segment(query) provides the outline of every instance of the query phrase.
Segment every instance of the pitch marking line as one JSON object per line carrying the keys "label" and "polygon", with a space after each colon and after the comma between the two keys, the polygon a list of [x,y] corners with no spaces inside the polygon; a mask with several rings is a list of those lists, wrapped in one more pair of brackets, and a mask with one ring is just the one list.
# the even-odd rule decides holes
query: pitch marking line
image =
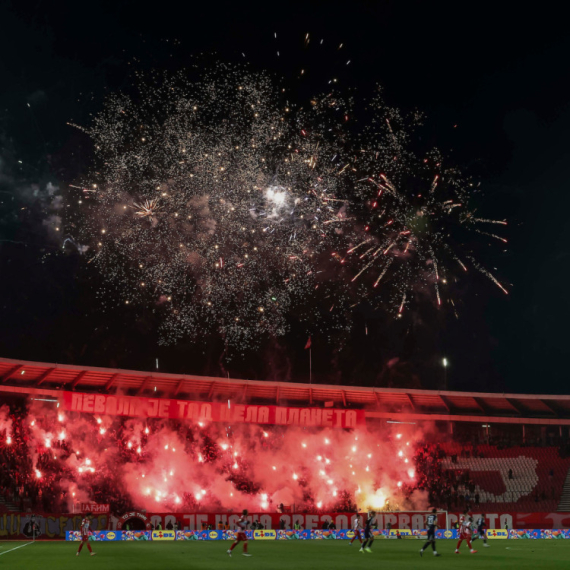
{"label": "pitch marking line", "polygon": [[33,543],[34,542],[29,542],[24,544],[6,551],[4,552],[0,552],[0,556],[8,553],[18,549],[26,546]]}

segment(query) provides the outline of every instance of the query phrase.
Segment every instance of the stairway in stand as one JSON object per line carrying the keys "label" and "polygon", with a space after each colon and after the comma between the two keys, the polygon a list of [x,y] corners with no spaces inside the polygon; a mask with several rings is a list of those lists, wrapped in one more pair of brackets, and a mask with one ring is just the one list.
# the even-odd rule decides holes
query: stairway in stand
{"label": "stairway in stand", "polygon": [[2,497],[0,497],[0,512],[15,512],[19,511],[18,506],[14,503],[7,501]]}
{"label": "stairway in stand", "polygon": [[558,512],[570,512],[570,470],[569,468],[563,488],[563,490],[558,508]]}

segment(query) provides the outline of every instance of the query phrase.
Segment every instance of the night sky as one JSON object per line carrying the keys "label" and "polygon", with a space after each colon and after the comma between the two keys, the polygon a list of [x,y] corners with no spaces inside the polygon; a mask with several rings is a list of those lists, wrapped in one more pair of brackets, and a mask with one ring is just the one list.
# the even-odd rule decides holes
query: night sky
{"label": "night sky", "polygon": [[[313,382],[402,387],[444,388],[443,356],[450,361],[446,379],[451,390],[566,393],[570,305],[566,291],[570,253],[568,242],[570,199],[570,94],[568,88],[570,37],[565,20],[544,2],[525,12],[520,3],[504,3],[500,12],[491,4],[436,4],[421,2],[308,1],[256,4],[235,2],[185,3],[165,1],[142,8],[141,2],[0,2],[0,356],[41,361],[152,370],[158,357],[161,371],[277,380],[308,381],[307,333],[294,323],[285,338],[264,340],[259,350],[226,358],[220,339],[189,340],[170,347],[158,346],[155,317],[146,310],[103,313],[95,295],[100,277],[86,266],[84,257],[61,249],[61,236],[53,235],[46,224],[45,192],[48,182],[62,189],[88,168],[93,155],[88,139],[66,123],[88,124],[90,114],[99,111],[107,93],[127,89],[133,70],[182,70],[201,57],[243,62],[242,51],[253,68],[287,78],[304,66],[310,71],[308,82],[298,87],[300,99],[314,89],[325,89],[325,79],[336,72],[342,84],[364,93],[381,83],[388,102],[405,110],[420,109],[427,114],[426,134],[457,164],[480,180],[485,191],[481,211],[496,219],[507,219],[508,249],[497,246],[490,264],[511,292],[507,297],[482,276],[472,275],[463,293],[460,319],[429,310],[421,322],[360,310],[354,314],[351,338],[337,347],[316,330],[313,334]],[[306,32],[332,46],[344,43],[344,54],[316,57],[302,48]]]}

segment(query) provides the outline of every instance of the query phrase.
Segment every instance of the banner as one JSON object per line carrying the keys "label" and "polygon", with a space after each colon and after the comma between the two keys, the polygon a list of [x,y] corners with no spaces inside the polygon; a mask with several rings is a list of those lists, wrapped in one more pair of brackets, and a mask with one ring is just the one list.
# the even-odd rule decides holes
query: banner
{"label": "banner", "polygon": [[[235,533],[231,531],[182,531],[170,532],[167,538],[165,538],[165,531],[141,531],[137,532],[129,531],[95,531],[90,537],[90,541],[138,541],[159,540],[184,540],[188,541],[209,540],[235,540]],[[245,531],[248,539],[261,540],[265,539],[274,540],[350,540],[354,535],[353,531],[347,530],[335,530],[329,531],[317,530],[288,531],[282,530],[272,531]],[[527,530],[497,530],[497,536],[493,536],[494,530],[487,533],[488,538],[495,538],[516,540],[527,539],[543,539],[570,540],[570,529],[531,529]],[[427,536],[427,529],[409,531],[402,534],[385,530],[373,530],[374,539],[418,539],[425,540]],[[450,539],[457,540],[459,531],[453,530],[436,531],[436,539]],[[64,538],[68,541],[81,541],[81,531],[67,531]]]}
{"label": "banner", "polygon": [[222,538],[218,535],[221,534],[221,531],[195,531],[192,530],[188,531],[176,531],[176,540],[185,540],[189,541],[204,540],[217,540]]}
{"label": "banner", "polygon": [[253,533],[253,538],[257,540],[275,540],[276,538],[276,531],[274,530],[269,529],[267,530],[254,530]]}
{"label": "banner", "polygon": [[[224,513],[143,513],[131,510],[120,517],[104,514],[96,515],[91,525],[92,531],[125,530],[128,523],[131,528],[147,528],[142,531],[130,531],[128,540],[151,540],[151,526],[156,527],[160,523],[163,529],[172,530],[177,526],[179,532],[190,533],[184,540],[205,540],[200,533],[226,533],[227,540],[236,536],[233,531],[202,530],[209,526],[213,529],[218,528],[218,522],[233,529],[240,518],[240,514]],[[25,540],[35,537],[42,539],[64,539],[67,531],[79,531],[83,516],[79,514],[37,514],[33,516],[28,513],[0,513],[0,539]],[[538,528],[544,533],[551,532],[535,538],[559,538],[558,534],[570,528],[570,513],[496,513],[486,514],[486,528],[490,530],[504,529],[507,524],[510,538],[528,538]],[[252,513],[247,517],[251,522],[258,521],[266,529],[277,530],[277,539],[290,539],[300,532],[293,529],[296,522],[304,530],[321,530],[323,539],[328,531],[322,530],[323,522],[333,521],[338,532],[343,531],[350,539],[354,516],[345,513],[295,514],[265,513]],[[389,522],[392,529],[411,529],[414,535],[425,530],[424,514],[409,512],[395,513],[381,513],[377,514],[378,532],[383,531]],[[442,528],[436,531],[436,538],[452,538],[456,536],[456,530]],[[458,519],[460,513],[449,513],[449,521],[452,526]],[[473,512],[475,519],[479,513]],[[385,534],[377,534],[378,539]]]}
{"label": "banner", "polygon": [[[64,539],[66,531],[79,530],[83,516],[80,514],[55,514],[51,515],[45,514],[15,513],[0,513],[0,539],[23,540],[35,538],[38,539]],[[91,525],[92,530],[100,531],[108,529],[109,515],[102,514],[94,516]]]}
{"label": "banner", "polygon": [[147,541],[151,540],[151,531],[120,531],[121,540],[128,541]]}
{"label": "banner", "polygon": [[524,530],[509,530],[509,539],[566,539],[570,540],[570,529],[528,529]]}
{"label": "banner", "polygon": [[110,513],[110,504],[99,504],[90,502],[88,503],[80,503],[80,512],[85,513],[90,512],[94,514],[99,513]]}
{"label": "banner", "polygon": [[324,409],[320,408],[299,408],[272,406],[248,405],[213,402],[202,402],[182,400],[80,393],[76,392],[63,392],[62,396],[63,410],[95,414],[174,419],[190,419],[196,421],[285,425],[310,427],[352,428],[365,424],[365,410]]}
{"label": "banner", "polygon": [[389,536],[393,538],[394,537],[399,538],[397,537],[402,537],[404,536],[409,537],[413,536],[412,530],[408,528],[404,529],[390,529],[389,532]]}
{"label": "banner", "polygon": [[[139,541],[160,540],[165,540],[158,538],[153,538],[150,531],[96,531],[90,534],[89,541]],[[81,531],[66,531],[65,536],[65,540],[70,541],[81,541]],[[168,540],[175,540],[174,535]]]}
{"label": "banner", "polygon": [[505,529],[491,529],[493,530],[488,530],[486,531],[486,535],[488,539],[508,539],[509,537],[509,531]]}
{"label": "banner", "polygon": [[[302,513],[297,514],[287,513],[249,513],[248,520],[252,522],[260,522],[265,529],[292,531],[297,522],[303,530],[317,530],[322,528],[325,522],[333,522],[337,530],[353,528],[355,516],[348,513],[320,513],[316,514]],[[485,513],[486,529],[504,529],[507,525],[509,529],[533,529],[537,528],[550,529],[570,528],[570,513],[516,513],[501,512],[497,513]],[[220,523],[234,529],[241,514],[233,513],[145,513],[145,523],[154,525],[161,524],[162,528],[178,523],[180,530],[200,531],[210,527],[216,530]],[[375,518],[379,529],[386,529],[389,524],[392,529],[405,529],[420,530],[425,528],[425,517],[427,513],[409,512],[379,512]],[[448,517],[450,528],[459,521],[460,513],[449,512]],[[440,515],[440,531],[445,531],[445,515]],[[473,514],[475,521],[481,513],[474,510]],[[124,514],[121,519],[123,526],[128,517]],[[365,520],[366,513],[360,513],[361,521]]]}
{"label": "banner", "polygon": [[176,539],[175,531],[171,530],[159,530],[157,531],[152,531],[151,533],[151,537],[153,541],[174,540]]}
{"label": "banner", "polygon": [[[89,541],[113,541],[122,540],[122,531],[95,531],[90,534]],[[66,537],[65,537],[67,541],[81,541],[81,531],[66,531]]]}

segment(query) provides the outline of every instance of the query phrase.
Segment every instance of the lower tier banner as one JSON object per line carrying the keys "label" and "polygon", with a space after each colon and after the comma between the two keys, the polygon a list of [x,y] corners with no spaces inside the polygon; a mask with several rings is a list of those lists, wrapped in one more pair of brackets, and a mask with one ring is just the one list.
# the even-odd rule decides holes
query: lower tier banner
{"label": "lower tier banner", "polygon": [[[138,517],[147,525],[156,527],[159,523],[162,528],[174,528],[177,522],[179,530],[216,530],[228,527],[233,530],[241,515],[237,513],[163,513],[156,512],[143,514],[137,513],[126,513],[119,518],[115,527],[119,531],[130,517]],[[261,523],[265,529],[295,530],[296,525],[304,530],[313,530],[322,529],[324,524],[332,522],[337,529],[353,528],[355,516],[347,513],[283,513],[249,512],[248,521]],[[546,512],[516,513],[500,512],[485,514],[486,529],[551,529],[570,528],[570,513],[550,513]],[[426,513],[401,511],[403,512],[379,512],[376,517],[378,529],[390,528],[419,530],[426,527]],[[440,529],[446,527],[453,528],[460,518],[461,513],[449,512],[446,520],[445,514],[439,514],[438,519]],[[481,512],[473,509],[474,521],[481,516]],[[366,513],[360,513],[361,521],[365,521]]]}
{"label": "lower tier banner", "polygon": [[[93,531],[88,540],[97,542],[106,541],[169,541],[179,540],[190,541],[235,540],[237,534],[233,531],[211,531]],[[257,530],[245,532],[249,540],[352,540],[356,534],[351,530],[294,530],[290,531],[282,530]],[[549,529],[511,530],[501,529],[499,530],[487,530],[487,536],[488,540],[497,539],[570,539],[570,529]],[[374,539],[416,539],[425,540],[427,536],[427,530],[393,529],[389,530],[373,530]],[[458,539],[458,530],[436,530],[436,539]],[[67,541],[81,541],[81,531],[67,531],[65,537]]]}
{"label": "lower tier banner", "polygon": [[[221,528],[234,528],[241,515],[230,513],[150,513],[137,511],[131,511],[118,516],[111,514],[96,514],[90,527],[94,531],[151,531],[158,528],[183,531],[217,531]],[[65,539],[67,531],[79,531],[82,518],[81,514],[58,514],[0,513],[0,539],[25,540],[34,537],[38,539]],[[324,524],[332,522],[337,529],[348,529],[353,527],[354,515],[343,513],[321,513],[315,514],[265,513],[250,513],[248,519],[252,522],[259,522],[263,528],[288,532],[292,535],[296,534],[295,529],[315,531],[323,528]],[[485,514],[486,528],[500,534],[506,529],[513,531],[523,531],[521,537],[538,529],[550,530],[554,533],[561,529],[570,529],[570,513],[517,513],[500,512]],[[376,520],[379,530],[394,529],[420,531],[425,527],[425,513],[400,512],[396,513],[378,513]],[[447,517],[448,527],[453,528],[458,520],[459,513],[449,513]],[[440,522],[440,532],[444,532],[445,523]],[[475,510],[472,514],[476,520],[479,515]],[[365,520],[362,513],[361,520]]]}

